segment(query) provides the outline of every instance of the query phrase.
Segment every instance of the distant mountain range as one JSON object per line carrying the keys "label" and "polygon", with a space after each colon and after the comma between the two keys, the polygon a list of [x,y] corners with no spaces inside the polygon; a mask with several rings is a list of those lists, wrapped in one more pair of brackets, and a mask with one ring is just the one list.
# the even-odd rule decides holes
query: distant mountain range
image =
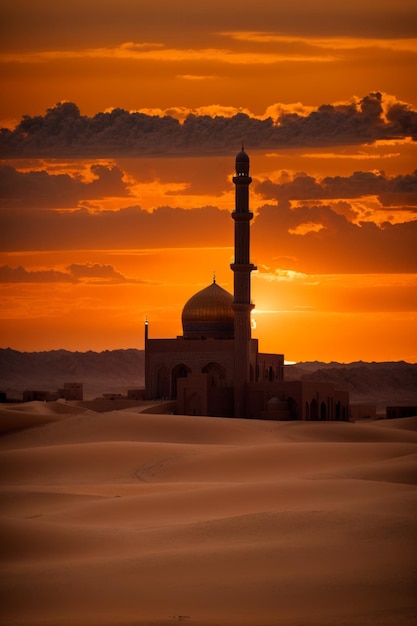
{"label": "distant mountain range", "polygon": [[[9,397],[18,397],[26,389],[54,391],[62,386],[66,382],[81,382],[84,386],[84,397],[90,399],[106,393],[126,393],[127,389],[144,387],[144,351],[133,349],[98,352],[73,352],[65,350],[58,350],[42,352],[21,352],[8,348],[0,350],[0,391],[6,392]],[[392,404],[417,404],[417,365],[404,362],[375,362],[369,363],[360,361],[348,364],[334,362],[326,363],[314,361],[285,366],[285,379],[290,380],[310,380],[330,382],[350,392],[351,402],[377,404],[379,408]]]}
{"label": "distant mountain range", "polygon": [[105,351],[97,353],[92,351],[84,352],[73,352],[65,350],[57,350],[41,352],[20,352],[9,348],[0,350],[0,391],[6,391],[8,397],[16,397],[26,389],[54,391],[63,386],[67,382],[81,382],[84,386],[84,399],[91,399],[106,393],[126,393],[127,389],[144,387],[144,351],[134,349]]}
{"label": "distant mountain range", "polygon": [[403,361],[393,362],[366,362],[360,361],[344,364],[334,362],[326,363],[316,362],[303,362],[285,367],[285,379],[290,380],[307,380],[329,382],[336,384],[338,388],[349,390],[351,403],[376,404],[380,410],[388,405],[417,405],[417,364],[411,364]]}

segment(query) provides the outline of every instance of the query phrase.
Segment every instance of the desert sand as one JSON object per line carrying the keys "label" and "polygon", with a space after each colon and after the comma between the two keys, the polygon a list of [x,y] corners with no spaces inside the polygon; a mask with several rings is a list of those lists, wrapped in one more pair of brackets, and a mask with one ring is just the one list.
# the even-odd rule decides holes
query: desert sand
{"label": "desert sand", "polygon": [[416,550],[415,531],[417,463],[417,418],[358,423],[277,422],[145,414],[136,409],[97,413],[63,403],[32,403],[2,407],[0,444],[2,511],[2,626],[166,626],[181,622],[193,626],[410,626],[416,624]]}

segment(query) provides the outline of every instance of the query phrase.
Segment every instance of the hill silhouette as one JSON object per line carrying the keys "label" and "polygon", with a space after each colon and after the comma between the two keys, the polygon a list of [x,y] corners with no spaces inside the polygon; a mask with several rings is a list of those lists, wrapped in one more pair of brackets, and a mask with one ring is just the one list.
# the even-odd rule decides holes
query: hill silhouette
{"label": "hill silhouette", "polygon": [[[130,388],[139,388],[144,386],[144,351],[135,349],[108,350],[101,352],[73,352],[65,350],[57,350],[41,352],[21,352],[9,348],[0,350],[0,391],[6,391],[9,397],[18,396],[24,389],[34,389],[54,391],[66,382],[83,382],[85,399],[100,396],[104,393],[125,393]],[[290,380],[305,380],[331,382],[350,392],[351,402],[358,402],[376,404],[381,408],[389,404],[417,404],[417,365],[404,362],[368,362],[359,361],[347,364],[315,362],[302,362],[285,367],[285,379]]]}
{"label": "hill silhouette", "polygon": [[127,388],[139,388],[144,386],[144,352],[136,349],[77,352],[73,352],[65,350],[57,350],[41,352],[21,352],[9,348],[0,350],[0,391],[6,391],[8,396],[17,395],[26,389],[32,389],[53,391],[63,386],[64,382],[81,382],[84,386],[84,395],[87,400],[101,395],[106,392],[115,393],[126,393]]}
{"label": "hill silhouette", "polygon": [[395,362],[368,362],[359,361],[346,364],[334,362],[329,363],[315,362],[302,362],[295,365],[286,367],[285,376],[287,380],[299,379],[304,380],[330,382],[335,384],[340,388],[349,390],[351,402],[376,404],[379,409],[391,404],[395,405],[413,404],[417,403],[417,364],[411,364],[403,361]]}

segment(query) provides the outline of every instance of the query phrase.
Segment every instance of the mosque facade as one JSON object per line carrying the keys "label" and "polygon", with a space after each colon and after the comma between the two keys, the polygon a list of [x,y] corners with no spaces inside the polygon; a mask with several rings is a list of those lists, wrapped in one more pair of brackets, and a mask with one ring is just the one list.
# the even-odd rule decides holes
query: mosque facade
{"label": "mosque facade", "polygon": [[176,399],[178,414],[263,419],[347,420],[349,413],[349,393],[338,389],[330,382],[284,381],[284,354],[259,353],[257,339],[251,337],[251,312],[254,306],[251,300],[251,272],[257,268],[250,262],[250,223],[254,214],[249,210],[250,160],[243,147],[236,157],[236,171],[233,181],[235,188],[235,209],[231,215],[234,222],[234,261],[231,265],[234,277],[234,294],[230,294],[213,280],[211,284],[191,297],[186,303],[182,312],[183,335],[170,339],[153,339],[149,337],[149,323],[145,321],[145,392],[147,399]]}

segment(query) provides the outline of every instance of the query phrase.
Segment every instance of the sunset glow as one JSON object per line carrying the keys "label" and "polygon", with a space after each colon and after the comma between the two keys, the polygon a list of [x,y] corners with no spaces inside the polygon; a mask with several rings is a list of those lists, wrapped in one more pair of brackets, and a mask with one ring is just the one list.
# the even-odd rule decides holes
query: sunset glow
{"label": "sunset glow", "polygon": [[252,274],[252,296],[255,304],[253,336],[258,338],[262,352],[282,352],[289,361],[417,360],[417,92],[414,76],[417,59],[417,6],[413,0],[371,2],[354,0],[345,6],[326,0],[296,0],[284,7],[271,0],[251,4],[214,0],[208,4],[155,0],[151,3],[105,0],[64,2],[15,0],[0,9],[4,33],[0,54],[3,99],[0,105],[1,206],[0,215],[1,346],[27,351],[56,349],[91,350],[143,347],[143,322],[148,316],[150,337],[174,337],[181,334],[181,310],[187,298],[210,283],[214,270],[219,285],[232,292],[234,160],[243,140],[251,161],[251,257],[259,269]]}

